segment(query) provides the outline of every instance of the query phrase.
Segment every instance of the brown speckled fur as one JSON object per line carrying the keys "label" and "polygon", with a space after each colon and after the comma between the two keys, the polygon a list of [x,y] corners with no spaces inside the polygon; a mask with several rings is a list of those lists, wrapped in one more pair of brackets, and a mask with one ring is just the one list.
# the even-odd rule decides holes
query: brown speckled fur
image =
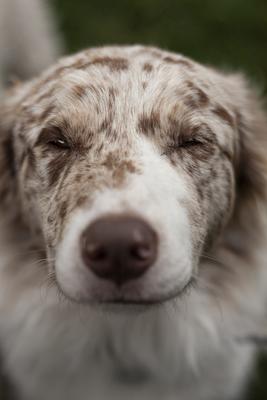
{"label": "brown speckled fur", "polygon": [[[184,179],[190,196],[184,206],[188,214],[194,256],[197,263],[196,278],[205,283],[204,290],[211,304],[219,297],[229,316],[233,310],[245,309],[248,300],[241,296],[242,290],[248,290],[259,314],[261,300],[255,298],[266,290],[261,287],[264,265],[256,259],[264,252],[265,234],[266,181],[267,163],[266,119],[259,98],[243,76],[223,73],[201,65],[183,56],[148,47],[147,46],[93,48],[62,60],[35,79],[11,90],[0,107],[0,211],[8,221],[5,228],[15,234],[17,226],[37,243],[37,247],[46,251],[47,266],[51,273],[54,267],[53,260],[66,228],[78,209],[90,209],[96,196],[108,189],[116,191],[124,190],[132,179],[141,179],[145,167],[139,155],[138,144],[141,140],[148,144],[161,162]],[[181,400],[192,399],[181,394]],[[62,142],[59,146],[54,144],[58,139]],[[222,262],[218,263],[212,263],[213,258]],[[261,294],[262,303],[266,294]]]}

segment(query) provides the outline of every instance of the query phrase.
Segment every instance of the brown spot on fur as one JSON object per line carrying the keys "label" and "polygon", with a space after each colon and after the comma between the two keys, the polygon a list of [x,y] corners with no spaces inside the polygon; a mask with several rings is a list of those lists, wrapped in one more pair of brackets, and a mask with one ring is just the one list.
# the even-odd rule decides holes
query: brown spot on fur
{"label": "brown spot on fur", "polygon": [[68,205],[68,203],[65,199],[60,206],[59,217],[62,219],[64,219],[67,213]]}
{"label": "brown spot on fur", "polygon": [[60,177],[62,173],[62,172],[66,165],[69,158],[66,151],[60,151],[56,156],[51,159],[47,166],[48,182],[48,186],[50,187],[55,185]]}
{"label": "brown spot on fur", "polygon": [[111,170],[110,169],[114,168],[115,165],[116,167],[117,161],[117,160],[115,156],[113,155],[115,154],[109,153],[106,158],[106,159],[103,163],[103,167],[104,165],[107,169]]}
{"label": "brown spot on fur", "polygon": [[153,69],[153,68],[152,64],[148,63],[144,63],[143,68],[143,70],[147,72],[151,72]]}
{"label": "brown spot on fur", "polygon": [[148,84],[146,83],[148,82],[142,82],[142,86],[144,90],[146,89]]}
{"label": "brown spot on fur", "polygon": [[216,108],[211,111],[221,119],[232,127],[234,127],[234,120],[230,113],[224,108],[220,106],[217,106]]}
{"label": "brown spot on fur", "polygon": [[79,85],[75,85],[72,90],[73,95],[77,98],[79,99],[83,99],[87,94],[87,88],[83,86]]}
{"label": "brown spot on fur", "polygon": [[194,108],[198,108],[207,106],[209,103],[209,98],[207,94],[200,88],[195,85],[191,82],[187,80],[186,84],[191,93],[186,96],[185,102],[189,107]]}
{"label": "brown spot on fur", "polygon": [[155,131],[161,127],[160,120],[160,115],[159,111],[151,111],[153,112],[149,115],[147,115],[143,114],[139,119],[138,124],[138,130],[139,130],[143,133],[147,134],[151,133],[155,133]]}
{"label": "brown spot on fur", "polygon": [[97,115],[101,114],[100,113],[100,108],[98,104],[95,104],[95,110]]}
{"label": "brown spot on fur", "polygon": [[163,61],[164,61],[168,63],[175,63],[176,65],[177,60],[169,56],[165,57],[164,56]]}
{"label": "brown spot on fur", "polygon": [[59,67],[56,71],[52,72],[49,78],[49,80],[56,78],[60,75],[66,71],[74,69],[81,69],[83,70],[93,65],[97,65],[104,66],[108,67],[111,71],[115,71],[124,70],[128,69],[129,65],[127,59],[120,57],[112,57],[104,56],[102,57],[97,57],[92,60],[93,61],[89,61],[82,59],[78,60],[72,64],[67,66],[63,66]]}
{"label": "brown spot on fur", "polygon": [[88,196],[84,195],[81,195],[81,196],[77,198],[76,203],[76,207],[80,207],[84,205],[88,200]]}
{"label": "brown spot on fur", "polygon": [[209,101],[209,97],[207,95],[202,89],[198,88],[196,90],[199,100],[199,102],[200,106],[204,106],[208,105]]}
{"label": "brown spot on fur", "polygon": [[137,171],[137,169],[134,163],[130,160],[126,160],[122,162],[122,167],[124,167],[128,172],[132,173],[136,173]]}
{"label": "brown spot on fur", "polygon": [[[60,66],[53,71],[43,79],[40,80],[37,84],[33,86],[30,92],[26,94],[22,101],[27,100],[27,99],[32,97],[37,94],[39,90],[43,88],[47,85],[56,80],[61,76],[70,71],[77,69],[85,69],[93,63],[83,59],[79,59],[70,65]],[[54,89],[54,87],[49,90],[50,93],[45,94],[41,95],[41,99],[49,98],[49,96],[53,93]]]}
{"label": "brown spot on fur", "polygon": [[83,175],[81,174],[77,174],[75,177],[75,181],[76,183],[80,183],[83,177]]}
{"label": "brown spot on fur", "polygon": [[120,187],[124,182],[128,173],[136,173],[137,171],[137,169],[134,164],[131,160],[125,160],[121,162],[120,162],[117,166],[113,171],[112,177],[113,179],[113,183],[115,187]]}
{"label": "brown spot on fur", "polygon": [[114,103],[115,101],[116,96],[118,93],[116,89],[112,87],[110,87],[108,92],[109,94],[109,100]]}
{"label": "brown spot on fur", "polygon": [[176,64],[184,66],[188,68],[192,68],[193,66],[193,64],[189,61],[185,59],[176,59],[172,57],[168,56],[166,58],[165,56],[163,60],[168,63]]}
{"label": "brown spot on fur", "polygon": [[108,67],[111,71],[116,71],[127,70],[129,66],[128,60],[124,58],[117,57],[111,58],[113,57],[98,57],[89,63],[91,65],[97,65],[104,66]]}
{"label": "brown spot on fur", "polygon": [[114,114],[114,109],[115,101],[117,93],[117,90],[114,88],[112,87],[108,89],[108,107],[109,115],[110,119],[112,119]]}
{"label": "brown spot on fur", "polygon": [[105,131],[111,128],[111,126],[112,122],[110,118],[105,118],[100,125],[99,131],[101,131],[99,132]]}
{"label": "brown spot on fur", "polygon": [[189,60],[183,59],[179,59],[178,61],[177,59],[177,63],[191,69],[193,68],[193,62],[192,64]]}
{"label": "brown spot on fur", "polygon": [[137,167],[135,165],[132,160],[124,160],[120,161],[116,155],[117,154],[109,153],[106,158],[102,165],[108,169],[110,171],[112,171],[112,186],[118,187],[122,185],[124,181],[127,174],[128,173],[137,173],[138,171]]}
{"label": "brown spot on fur", "polygon": [[127,172],[123,169],[117,168],[113,171],[112,176],[112,182],[115,187],[121,187],[125,179],[125,172]]}

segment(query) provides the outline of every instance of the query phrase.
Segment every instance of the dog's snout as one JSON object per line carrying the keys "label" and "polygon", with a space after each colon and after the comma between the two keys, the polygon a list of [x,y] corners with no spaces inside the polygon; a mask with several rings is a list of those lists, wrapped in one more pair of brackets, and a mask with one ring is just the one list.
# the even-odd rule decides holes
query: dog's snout
{"label": "dog's snout", "polygon": [[81,239],[81,246],[82,256],[86,266],[100,278],[111,280],[118,285],[122,285],[125,282],[139,277],[147,271],[149,267],[153,265],[157,255],[157,235],[148,223],[137,217],[127,216],[108,216],[99,219],[90,224],[83,233]]}

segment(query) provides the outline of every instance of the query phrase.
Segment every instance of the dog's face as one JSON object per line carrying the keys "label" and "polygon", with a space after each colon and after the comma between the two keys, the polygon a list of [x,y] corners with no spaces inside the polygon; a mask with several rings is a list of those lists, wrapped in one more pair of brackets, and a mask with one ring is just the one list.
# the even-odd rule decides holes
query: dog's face
{"label": "dog's face", "polygon": [[76,301],[101,302],[131,302],[144,303],[159,302],[180,294],[197,273],[200,257],[219,236],[232,213],[235,197],[235,178],[239,147],[237,127],[239,115],[229,78],[180,56],[154,49],[137,47],[93,49],[63,60],[38,79],[21,89],[16,111],[16,123],[13,128],[17,178],[24,216],[34,229],[41,232],[46,246],[50,271],[54,271],[58,285],[66,296]]}

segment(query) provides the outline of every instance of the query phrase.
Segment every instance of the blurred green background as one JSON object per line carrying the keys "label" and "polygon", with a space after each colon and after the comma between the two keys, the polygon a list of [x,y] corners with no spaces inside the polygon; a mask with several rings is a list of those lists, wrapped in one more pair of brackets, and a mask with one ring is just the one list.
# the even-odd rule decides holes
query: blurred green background
{"label": "blurred green background", "polygon": [[245,70],[266,92],[267,70],[267,0],[153,0],[54,0],[61,29],[66,40],[67,50],[72,52],[84,47],[107,44],[132,43],[152,44],[190,56],[201,62],[210,63],[225,68],[231,68]]}
{"label": "blurred green background", "polygon": [[[254,79],[267,95],[267,0],[141,0],[53,0],[56,9],[58,22],[66,44],[66,52],[73,52],[85,47],[107,44],[128,44],[139,43],[159,46],[174,51],[180,52],[201,62],[212,64],[224,68],[244,71]],[[248,396],[248,400],[267,400],[267,363],[266,358],[261,358]]]}

